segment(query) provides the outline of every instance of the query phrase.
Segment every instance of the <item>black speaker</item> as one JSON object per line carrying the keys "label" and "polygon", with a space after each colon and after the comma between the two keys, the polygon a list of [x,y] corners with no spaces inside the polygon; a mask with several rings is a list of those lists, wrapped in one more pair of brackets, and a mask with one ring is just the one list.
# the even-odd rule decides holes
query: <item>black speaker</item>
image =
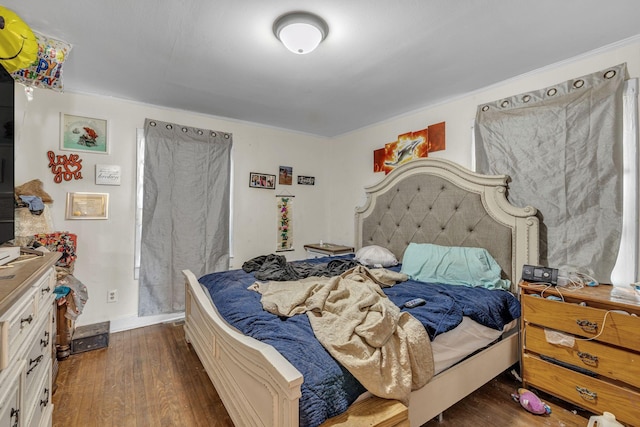
{"label": "black speaker", "polygon": [[537,282],[548,283],[552,285],[557,285],[558,273],[558,269],[551,268],[539,266],[524,265],[522,273],[522,280],[529,282]]}

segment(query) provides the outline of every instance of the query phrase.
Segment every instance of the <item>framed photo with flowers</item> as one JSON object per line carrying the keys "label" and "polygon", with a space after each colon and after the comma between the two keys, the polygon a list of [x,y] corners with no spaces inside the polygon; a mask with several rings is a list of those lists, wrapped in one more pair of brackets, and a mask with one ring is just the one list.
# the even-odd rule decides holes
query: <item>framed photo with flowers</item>
{"label": "framed photo with flowers", "polygon": [[60,118],[60,149],[68,151],[79,151],[90,152],[100,154],[109,154],[108,131],[108,125],[107,120],[103,119],[61,113]]}

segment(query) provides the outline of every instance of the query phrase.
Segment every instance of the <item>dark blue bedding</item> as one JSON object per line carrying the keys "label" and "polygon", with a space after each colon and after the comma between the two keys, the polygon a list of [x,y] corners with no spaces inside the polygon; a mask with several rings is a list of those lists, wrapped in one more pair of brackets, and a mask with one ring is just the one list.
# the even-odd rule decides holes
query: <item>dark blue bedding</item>
{"label": "dark blue bedding", "polygon": [[[344,412],[365,389],[350,373],[334,360],[314,336],[307,316],[299,315],[288,318],[282,318],[264,311],[260,302],[261,295],[247,289],[255,280],[252,274],[239,270],[207,274],[198,280],[209,292],[221,316],[229,323],[244,333],[271,345],[302,373],[304,381],[301,387],[302,395],[300,402],[300,426],[315,427],[329,418]],[[505,291],[408,281],[382,290],[396,305],[401,306],[408,300],[418,297],[426,299],[427,304],[411,309],[403,308],[424,324],[431,339],[456,327],[462,320],[462,316],[468,316],[477,322],[501,331],[505,324],[520,316],[520,304],[513,295]],[[309,263],[324,263],[337,258],[350,258],[352,254],[341,257],[323,258],[303,261]],[[391,269],[399,272],[400,265]]]}

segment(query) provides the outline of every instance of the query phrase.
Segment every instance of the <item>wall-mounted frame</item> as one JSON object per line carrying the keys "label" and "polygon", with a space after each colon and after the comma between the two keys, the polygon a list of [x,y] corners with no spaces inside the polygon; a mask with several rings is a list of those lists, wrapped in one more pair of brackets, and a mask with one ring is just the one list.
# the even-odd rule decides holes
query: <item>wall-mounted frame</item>
{"label": "wall-mounted frame", "polygon": [[288,166],[280,166],[279,169],[279,181],[278,183],[282,185],[291,185],[292,183],[292,167]]}
{"label": "wall-mounted frame", "polygon": [[95,164],[95,185],[121,185],[121,169],[119,165],[111,165]]}
{"label": "wall-mounted frame", "polygon": [[315,177],[309,176],[299,176],[301,175],[297,176],[297,184],[302,185],[315,185]]}
{"label": "wall-mounted frame", "polygon": [[275,189],[275,180],[276,176],[271,174],[257,173],[251,172],[250,174],[249,187],[254,188],[271,189]]}
{"label": "wall-mounted frame", "polygon": [[80,219],[108,219],[108,207],[109,193],[68,192],[67,194],[66,205],[66,214],[65,218],[73,220]]}
{"label": "wall-mounted frame", "polygon": [[108,136],[107,131],[108,125],[107,120],[103,119],[61,113],[60,118],[60,149],[70,151],[82,151],[108,155],[109,151]]}

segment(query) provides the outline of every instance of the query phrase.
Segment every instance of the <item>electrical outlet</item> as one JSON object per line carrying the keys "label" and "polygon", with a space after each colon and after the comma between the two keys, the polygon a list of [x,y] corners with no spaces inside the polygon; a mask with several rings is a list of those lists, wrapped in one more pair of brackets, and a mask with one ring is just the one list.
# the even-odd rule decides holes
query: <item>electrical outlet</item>
{"label": "electrical outlet", "polygon": [[118,301],[118,291],[115,289],[108,291],[107,300],[108,303],[113,303]]}

